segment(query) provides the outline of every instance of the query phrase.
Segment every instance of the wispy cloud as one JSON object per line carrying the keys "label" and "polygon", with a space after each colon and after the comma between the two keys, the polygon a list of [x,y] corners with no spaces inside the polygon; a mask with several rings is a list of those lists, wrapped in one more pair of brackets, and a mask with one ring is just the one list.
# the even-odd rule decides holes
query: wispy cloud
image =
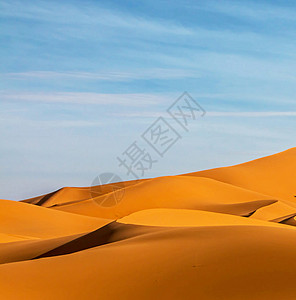
{"label": "wispy cloud", "polygon": [[159,95],[151,94],[109,94],[91,93],[69,92],[60,92],[38,93],[33,93],[0,92],[1,101],[25,101],[36,102],[59,103],[84,104],[95,104],[110,105],[115,104],[125,106],[143,106],[154,105],[162,100],[167,100],[168,97]]}
{"label": "wispy cloud", "polygon": [[208,112],[207,113],[207,117],[283,117],[296,116],[296,111],[278,112],[270,112],[265,111],[251,112],[216,112],[210,111]]}
{"label": "wispy cloud", "polygon": [[159,117],[164,116],[165,112],[164,110],[164,112],[158,111],[160,112],[154,111],[149,112],[147,111],[139,111],[135,112],[129,112],[119,113],[115,113],[109,114],[112,116],[128,118],[155,118]]}
{"label": "wispy cloud", "polygon": [[[289,111],[283,112],[273,111],[267,111],[237,112],[223,112],[211,111],[207,111],[206,115],[204,116],[209,117],[240,117],[244,118],[273,117],[285,117],[296,116],[296,111]],[[154,118],[158,117],[163,116],[167,113],[165,111],[161,112],[162,111],[146,112],[148,111],[143,112],[139,111],[137,112],[115,113],[111,115],[115,116],[133,118]]]}
{"label": "wispy cloud", "polygon": [[253,2],[249,1],[245,2],[225,1],[226,0],[218,1],[213,1],[209,0],[211,1],[206,1],[199,5],[193,5],[193,7],[220,13],[238,18],[246,18],[258,20],[267,20],[282,19],[290,21],[294,21],[296,20],[294,11],[293,11],[287,7],[280,6],[276,4],[268,2],[260,3],[259,1]]}
{"label": "wispy cloud", "polygon": [[28,118],[24,118],[20,117],[16,118],[8,117],[10,118],[4,117],[0,117],[0,123],[3,126],[11,125],[15,126],[17,124],[25,124],[26,127],[34,128],[38,127],[49,128],[69,128],[90,127],[98,127],[102,126],[102,122],[97,121],[81,120],[63,120],[59,119],[53,120],[43,120],[41,119],[37,120],[33,120]]}
{"label": "wispy cloud", "polygon": [[146,80],[155,79],[165,79],[192,78],[197,78],[201,75],[195,70],[170,69],[158,68],[155,69],[132,70],[124,72],[113,72],[109,71],[103,72],[73,72],[51,71],[31,71],[27,72],[5,73],[1,73],[0,77],[8,79],[72,79],[93,80],[112,81]]}
{"label": "wispy cloud", "polygon": [[249,55],[244,52],[235,54],[233,53],[210,51],[199,51],[185,50],[186,55],[180,56],[176,53],[171,54],[159,53],[157,55],[144,52],[138,55],[142,57],[148,56],[152,59],[158,62],[166,61],[177,68],[183,67],[184,69],[195,67],[202,76],[203,78],[207,76],[217,77],[218,76],[225,79],[229,82],[229,78],[236,79],[250,79],[266,81],[277,81],[296,82],[296,76],[294,71],[296,65],[294,60],[281,57],[276,58],[267,56],[265,57],[257,57]]}
{"label": "wispy cloud", "polygon": [[[98,5],[94,5],[90,4],[78,7],[69,3],[63,2],[56,3],[55,1],[51,2],[46,1],[30,2],[25,5],[17,1],[13,1],[1,3],[1,8],[0,15],[8,17],[12,17],[64,24],[86,24],[94,26],[99,25],[107,26],[111,28],[118,27],[125,29],[135,30],[143,32],[152,32],[157,35],[162,34],[185,35],[192,34],[192,30],[181,25],[168,20],[158,21],[148,18],[135,16],[126,12],[124,13],[116,11],[112,11]],[[16,6],[22,8],[16,10]],[[67,18],[65,18],[65,12],[67,12]]]}

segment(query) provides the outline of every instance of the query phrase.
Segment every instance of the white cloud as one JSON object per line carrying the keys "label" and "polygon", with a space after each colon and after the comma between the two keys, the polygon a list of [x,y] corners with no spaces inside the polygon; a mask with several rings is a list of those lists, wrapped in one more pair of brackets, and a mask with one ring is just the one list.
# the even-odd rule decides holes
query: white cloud
{"label": "white cloud", "polygon": [[[150,32],[158,35],[163,34],[184,35],[188,35],[192,34],[192,30],[181,25],[168,21],[157,21],[147,18],[137,17],[127,13],[121,13],[114,11],[112,11],[97,5],[76,6],[72,4],[61,2],[57,6],[56,2],[51,3],[48,1],[44,2],[40,1],[37,3],[30,2],[25,4],[17,1],[10,1],[5,3],[1,3],[0,15],[11,17],[23,18],[51,22],[53,23],[83,25],[93,25],[91,26],[101,25],[109,27],[119,27],[122,29],[127,29],[136,30],[140,32]],[[65,19],[65,13],[66,12],[67,16]]]}
{"label": "white cloud", "polygon": [[217,112],[209,111],[211,112],[207,112],[206,116],[209,117],[281,117],[296,116],[296,111],[278,112],[266,112],[262,111],[254,112]]}
{"label": "white cloud", "polygon": [[167,112],[156,112],[140,111],[136,111],[138,112],[133,112],[117,113],[113,113],[112,116],[122,117],[129,118],[155,118],[163,116]]}
{"label": "white cloud", "polygon": [[134,107],[143,106],[154,105],[159,102],[163,100],[168,100],[167,96],[152,94],[134,93],[136,94],[104,94],[98,93],[76,92],[50,92],[46,93],[6,92],[2,91],[0,94],[1,101],[25,101],[36,102],[59,103],[84,104],[100,104],[104,105],[113,104],[125,106],[136,106]]}
{"label": "white cloud", "polygon": [[81,120],[33,120],[28,118],[16,117],[18,118],[8,117],[10,118],[4,117],[0,117],[0,124],[7,126],[8,125],[15,125],[22,124],[26,126],[28,128],[32,128],[37,126],[40,127],[52,128],[59,127],[69,128],[78,127],[97,127],[102,125],[102,122],[95,121]]}
{"label": "white cloud", "polygon": [[152,69],[134,70],[124,72],[118,71],[110,72],[73,72],[51,71],[32,71],[26,72],[8,73],[4,73],[0,74],[1,77],[7,79],[32,79],[70,79],[93,80],[118,81],[139,80],[143,79],[147,80],[152,79],[172,79],[193,77],[195,78],[201,76],[196,70],[168,69],[161,68]]}
{"label": "white cloud", "polygon": [[[296,111],[281,111],[283,112],[277,111],[264,111],[242,112],[225,112],[211,111],[207,111],[205,117],[240,117],[247,118],[252,117],[256,118],[261,117],[283,117],[296,116]],[[155,118],[166,115],[166,111],[160,112],[161,111],[157,112],[156,111],[152,112],[142,111],[135,111],[137,112],[115,113],[111,115],[122,117],[139,118]]]}
{"label": "white cloud", "polygon": [[242,17],[251,19],[260,20],[269,20],[279,19],[291,21],[295,21],[295,12],[287,7],[286,8],[275,4],[269,3],[264,3],[252,2],[248,1],[247,3],[231,1],[205,1],[199,5],[195,5],[191,6],[191,7],[220,13],[238,18],[238,17],[243,18]]}

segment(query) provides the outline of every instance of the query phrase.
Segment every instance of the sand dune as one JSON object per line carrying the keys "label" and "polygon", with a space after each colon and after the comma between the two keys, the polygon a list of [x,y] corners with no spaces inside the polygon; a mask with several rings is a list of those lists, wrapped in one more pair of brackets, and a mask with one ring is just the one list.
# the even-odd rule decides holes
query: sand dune
{"label": "sand dune", "polygon": [[237,225],[260,226],[277,227],[286,228],[279,223],[273,222],[267,222],[259,220],[224,214],[213,212],[193,210],[175,209],[150,209],[148,210],[144,210],[137,212],[118,220],[119,223],[128,224],[132,224],[150,226],[180,227],[209,226],[222,226]]}
{"label": "sand dune", "polygon": [[293,148],[286,151],[273,155],[235,166],[215,169],[192,173],[186,175],[205,177],[210,178],[237,186],[243,187],[243,188],[265,194],[275,198],[288,200],[294,203],[294,208],[296,201],[295,182],[294,178],[296,161],[296,148]]}
{"label": "sand dune", "polygon": [[211,299],[256,299],[295,299],[296,290],[294,277],[296,245],[296,182],[293,176],[293,170],[296,166],[296,148],[277,154],[235,166],[203,171],[177,176],[169,176],[123,183],[119,190],[114,191],[112,184],[96,187],[65,187],[51,193],[18,202],[0,199],[0,299],[107,299]]}
{"label": "sand dune", "polygon": [[0,234],[16,235],[28,238],[50,238],[86,232],[102,226],[110,222],[110,220],[89,217],[52,210],[24,203],[6,200],[0,200]]}
{"label": "sand dune", "polygon": [[[51,193],[21,201],[22,202],[33,204],[46,207],[50,207],[63,204],[79,202],[97,196],[103,195],[109,193],[113,191],[113,184],[105,184],[102,189],[101,186],[85,187],[65,187]],[[128,181],[123,183],[120,187],[126,187],[131,186],[138,183],[138,180],[134,180],[132,181]],[[145,181],[144,179],[140,181]]]}
{"label": "sand dune", "polygon": [[[295,293],[295,281],[294,277],[296,242],[296,230],[288,230],[279,228],[254,226],[235,226],[215,227],[202,227],[171,228],[167,231],[148,234],[70,254],[15,263],[0,265],[0,285],[2,296],[6,299],[28,299],[161,299],[294,299]],[[12,284],[17,287],[17,291],[9,288]]]}
{"label": "sand dune", "polygon": [[106,196],[102,196],[70,204],[66,204],[54,207],[54,209],[75,213],[105,218],[117,219],[143,209],[156,208],[176,208],[205,210],[246,216],[252,213],[259,208],[276,202],[277,200],[273,199],[268,196],[244,189],[228,184],[211,179],[199,177],[187,176],[162,177],[148,180],[126,188],[118,205],[110,207],[105,207],[100,205]]}
{"label": "sand dune", "polygon": [[32,259],[37,257],[49,251],[67,243],[72,240],[84,235],[84,233],[79,233],[81,234],[77,234],[69,236],[63,236],[58,238],[46,239],[30,239],[24,240],[17,242],[8,242],[0,244],[0,264],[11,262],[22,261]]}
{"label": "sand dune", "polygon": [[260,219],[270,221],[275,221],[279,222],[289,217],[294,216],[296,215],[296,208],[288,204],[281,201],[277,201],[277,202],[267,206],[265,206],[257,210],[251,217],[252,218]]}

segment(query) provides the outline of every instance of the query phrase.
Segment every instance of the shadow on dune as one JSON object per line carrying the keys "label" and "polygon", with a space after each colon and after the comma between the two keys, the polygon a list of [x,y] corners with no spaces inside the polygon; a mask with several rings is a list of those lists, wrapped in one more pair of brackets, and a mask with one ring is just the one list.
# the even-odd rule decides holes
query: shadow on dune
{"label": "shadow on dune", "polygon": [[140,225],[120,224],[115,221],[98,229],[69,242],[62,245],[34,258],[35,259],[54,256],[63,255],[72,253],[103,245],[115,242],[137,236],[149,233],[163,230],[163,227],[144,226]]}

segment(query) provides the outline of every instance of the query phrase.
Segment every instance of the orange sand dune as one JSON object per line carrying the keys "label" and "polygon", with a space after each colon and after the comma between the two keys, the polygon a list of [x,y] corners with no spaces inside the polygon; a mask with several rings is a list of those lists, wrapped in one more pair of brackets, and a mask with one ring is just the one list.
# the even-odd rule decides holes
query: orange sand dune
{"label": "orange sand dune", "polygon": [[131,224],[151,226],[185,227],[202,226],[221,226],[238,225],[259,226],[278,227],[285,228],[287,227],[277,223],[271,222],[267,222],[259,220],[239,217],[240,216],[229,215],[213,212],[195,210],[173,209],[151,209],[147,210],[144,210],[137,212],[118,220],[117,222],[125,224]]}
{"label": "orange sand dune", "polygon": [[22,241],[32,239],[32,237],[24,236],[21,235],[7,234],[0,233],[0,243],[5,243],[18,241]]}
{"label": "orange sand dune", "polygon": [[188,299],[281,299],[290,300],[295,299],[295,275],[296,231],[288,229],[256,226],[212,226],[208,227],[181,227],[144,235],[70,254],[28,261],[0,265],[0,290],[4,299]]}
{"label": "orange sand dune", "polygon": [[[109,224],[85,235],[82,235],[39,256],[40,257],[46,257],[67,254],[91,248],[132,238],[137,236],[149,234],[157,232],[163,232],[169,229],[165,227],[189,227],[212,226],[222,226],[239,225],[277,227],[287,229],[287,226],[281,224],[270,222],[266,222],[259,220],[254,220],[247,218],[243,218],[236,216],[204,211],[176,209],[151,209],[139,211]],[[290,230],[296,230],[293,226]]]}
{"label": "orange sand dune", "polygon": [[282,224],[290,225],[292,226],[296,226],[296,217],[294,216],[289,218],[288,218],[281,221]]}
{"label": "orange sand dune", "polygon": [[86,232],[100,227],[111,221],[109,220],[89,217],[52,210],[24,203],[6,200],[0,200],[0,233],[3,234],[23,236],[27,238],[50,238]]}
{"label": "orange sand dune", "polygon": [[[41,206],[49,207],[60,204],[65,204],[84,200],[89,199],[95,196],[106,194],[112,192],[114,184],[105,184],[103,188],[98,188],[101,186],[85,187],[65,187],[51,193],[36,197],[24,200],[22,202],[33,204]],[[121,186],[117,187],[118,188],[131,186],[137,184],[140,180],[134,180],[132,181],[128,181],[124,182]],[[146,180],[141,180],[142,181]]]}
{"label": "orange sand dune", "polygon": [[211,178],[220,181],[231,184],[264,194],[274,198],[280,199],[280,198],[294,202],[294,208],[296,203],[295,176],[296,154],[296,148],[293,148],[286,151],[273,155],[235,166],[215,169],[186,174],[187,175]]}
{"label": "orange sand dune", "polygon": [[19,202],[0,199],[0,299],[10,300],[29,299],[74,299],[126,300],[135,299],[169,299],[236,300],[295,299],[296,291],[294,270],[296,266],[296,185],[293,172],[296,167],[296,147],[287,151],[236,166],[197,172],[183,175],[162,177],[144,180],[125,182],[115,192],[112,184],[96,187],[67,187],[51,193]]}
{"label": "orange sand dune", "polygon": [[64,236],[56,238],[49,239],[43,238],[45,239],[30,239],[24,240],[17,242],[2,242],[0,245],[0,264],[11,262],[21,261],[26,260],[32,259],[41,255],[57,247],[77,238],[85,234],[81,233],[69,236]]}
{"label": "orange sand dune", "polygon": [[67,204],[54,207],[54,209],[80,214],[105,218],[117,219],[137,211],[150,208],[177,208],[205,210],[240,215],[244,216],[252,213],[259,208],[276,202],[277,200],[272,199],[268,196],[250,191],[214,180],[206,178],[202,178],[189,176],[162,177],[153,179],[125,188],[120,201],[117,206],[107,207],[101,205],[106,196],[101,196],[96,198],[78,202],[73,204]]}
{"label": "orange sand dune", "polygon": [[294,216],[296,215],[296,208],[283,202],[279,201],[268,206],[265,206],[257,210],[251,217],[251,218],[262,219],[262,220],[275,221],[279,222],[289,217]]}
{"label": "orange sand dune", "polygon": [[141,226],[133,224],[121,224],[117,222],[112,222],[94,231],[87,234],[81,236],[51,250],[38,256],[38,258],[45,257],[61,255],[72,253],[103,245],[120,241],[138,236],[161,231],[166,231],[167,229],[162,227],[148,226]]}

